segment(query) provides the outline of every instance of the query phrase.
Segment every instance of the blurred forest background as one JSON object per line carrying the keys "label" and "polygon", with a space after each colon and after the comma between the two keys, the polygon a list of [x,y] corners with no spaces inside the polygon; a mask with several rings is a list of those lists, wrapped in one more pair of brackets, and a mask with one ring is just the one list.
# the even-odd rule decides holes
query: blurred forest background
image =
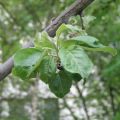
{"label": "blurred forest background", "polygon": [[[70,92],[67,96],[62,99],[59,99],[55,97],[44,83],[39,80],[25,82],[11,74],[4,80],[0,82],[0,120],[120,120],[120,0],[97,0],[84,11],[84,23],[86,26],[86,30],[89,35],[94,36],[100,40],[103,44],[115,47],[119,53],[115,56],[112,56],[108,54],[102,53],[97,52],[89,53],[89,55],[92,59],[94,64],[94,68],[85,85],[84,86],[83,81],[80,81],[78,85],[73,85]],[[0,0],[0,64],[6,60],[18,50],[20,49],[22,43],[34,39],[36,33],[41,31],[50,23],[52,18],[57,16],[71,4],[76,0]]]}

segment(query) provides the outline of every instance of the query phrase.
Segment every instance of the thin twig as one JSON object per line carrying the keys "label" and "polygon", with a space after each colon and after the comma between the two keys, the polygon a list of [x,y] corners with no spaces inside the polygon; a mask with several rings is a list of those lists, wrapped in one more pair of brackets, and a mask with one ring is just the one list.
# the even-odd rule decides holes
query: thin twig
{"label": "thin twig", "polygon": [[113,116],[115,116],[116,113],[115,110],[116,112],[115,108],[114,97],[113,93],[113,89],[110,85],[109,88],[109,93],[111,101],[111,107],[113,112]]}
{"label": "thin twig", "polygon": [[76,116],[69,105],[68,105],[66,100],[64,99],[63,99],[65,107],[69,110],[74,120],[78,120],[77,116]]}
{"label": "thin twig", "polygon": [[86,101],[82,94],[82,93],[77,83],[76,85],[75,85],[77,90],[79,94],[79,96],[82,101],[83,106],[86,116],[86,120],[90,120],[90,119],[87,108]]}

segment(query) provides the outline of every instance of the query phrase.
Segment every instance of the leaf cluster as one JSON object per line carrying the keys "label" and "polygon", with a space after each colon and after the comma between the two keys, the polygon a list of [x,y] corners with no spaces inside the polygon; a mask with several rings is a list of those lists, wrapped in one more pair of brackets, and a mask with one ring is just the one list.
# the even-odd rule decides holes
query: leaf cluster
{"label": "leaf cluster", "polygon": [[54,94],[58,97],[64,97],[70,90],[73,81],[77,82],[79,80],[88,78],[88,77],[92,70],[93,66],[93,64],[91,60],[88,56],[85,50],[92,51],[101,51],[110,53],[114,56],[116,54],[116,50],[110,47],[106,46],[105,46],[99,42],[97,38],[84,34],[86,35],[81,35],[81,31],[83,33],[79,27],[74,25],[64,24],[62,24],[56,32],[56,36],[53,38],[49,37],[47,33],[44,30],[43,32],[36,35],[34,43],[35,43],[35,47],[33,48],[28,48],[20,50],[14,55],[14,65],[13,74],[19,77],[24,80],[25,80],[39,76],[42,81],[46,83]]}

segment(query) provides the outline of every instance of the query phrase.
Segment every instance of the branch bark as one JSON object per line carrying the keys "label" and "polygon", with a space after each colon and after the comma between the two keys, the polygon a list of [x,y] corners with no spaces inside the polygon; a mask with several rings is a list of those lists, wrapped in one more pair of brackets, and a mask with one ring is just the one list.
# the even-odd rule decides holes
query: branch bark
{"label": "branch bark", "polygon": [[[56,33],[56,31],[61,24],[63,23],[67,23],[70,17],[73,16],[74,16],[83,11],[87,6],[91,4],[94,0],[76,0],[69,8],[64,11],[54,20],[49,24],[51,25],[47,25],[49,26],[45,28],[45,31],[50,35],[48,36],[54,37]],[[14,65],[13,59],[12,57],[10,58],[4,63],[0,65],[0,80],[2,80],[9,74],[10,74],[12,69]],[[31,45],[27,46],[30,47],[31,47]]]}

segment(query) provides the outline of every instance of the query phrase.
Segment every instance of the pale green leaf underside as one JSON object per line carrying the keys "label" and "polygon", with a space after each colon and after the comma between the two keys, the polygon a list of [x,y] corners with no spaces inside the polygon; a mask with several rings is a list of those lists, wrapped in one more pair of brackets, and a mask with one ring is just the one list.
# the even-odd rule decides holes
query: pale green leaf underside
{"label": "pale green leaf underside", "polygon": [[51,39],[48,35],[47,32],[43,31],[45,32],[42,32],[36,35],[35,42],[34,40],[35,46],[35,47],[45,49],[54,49],[55,48],[54,44],[53,44]]}
{"label": "pale green leaf underside", "polygon": [[60,36],[61,33],[67,31],[76,32],[80,32],[81,31],[79,27],[70,25],[71,24],[63,24],[57,29],[56,34],[58,36]]}
{"label": "pale green leaf underside", "polygon": [[62,64],[66,70],[72,73],[77,73],[81,75],[83,79],[84,78],[87,78],[90,73],[92,69],[93,65],[91,61],[88,57],[86,53],[84,51],[80,46],[76,46],[72,45],[74,46],[69,46],[68,48],[64,48],[62,47],[59,52],[60,59]]}
{"label": "pale green leaf underside", "polygon": [[117,53],[116,49],[112,48],[113,47],[106,46],[100,43],[99,40],[94,37],[90,36],[76,36],[78,37],[71,38],[70,41],[73,42],[77,42],[74,44],[78,44],[82,46],[83,46],[84,49],[88,50],[97,51],[101,51],[111,53],[112,55],[116,55]]}

